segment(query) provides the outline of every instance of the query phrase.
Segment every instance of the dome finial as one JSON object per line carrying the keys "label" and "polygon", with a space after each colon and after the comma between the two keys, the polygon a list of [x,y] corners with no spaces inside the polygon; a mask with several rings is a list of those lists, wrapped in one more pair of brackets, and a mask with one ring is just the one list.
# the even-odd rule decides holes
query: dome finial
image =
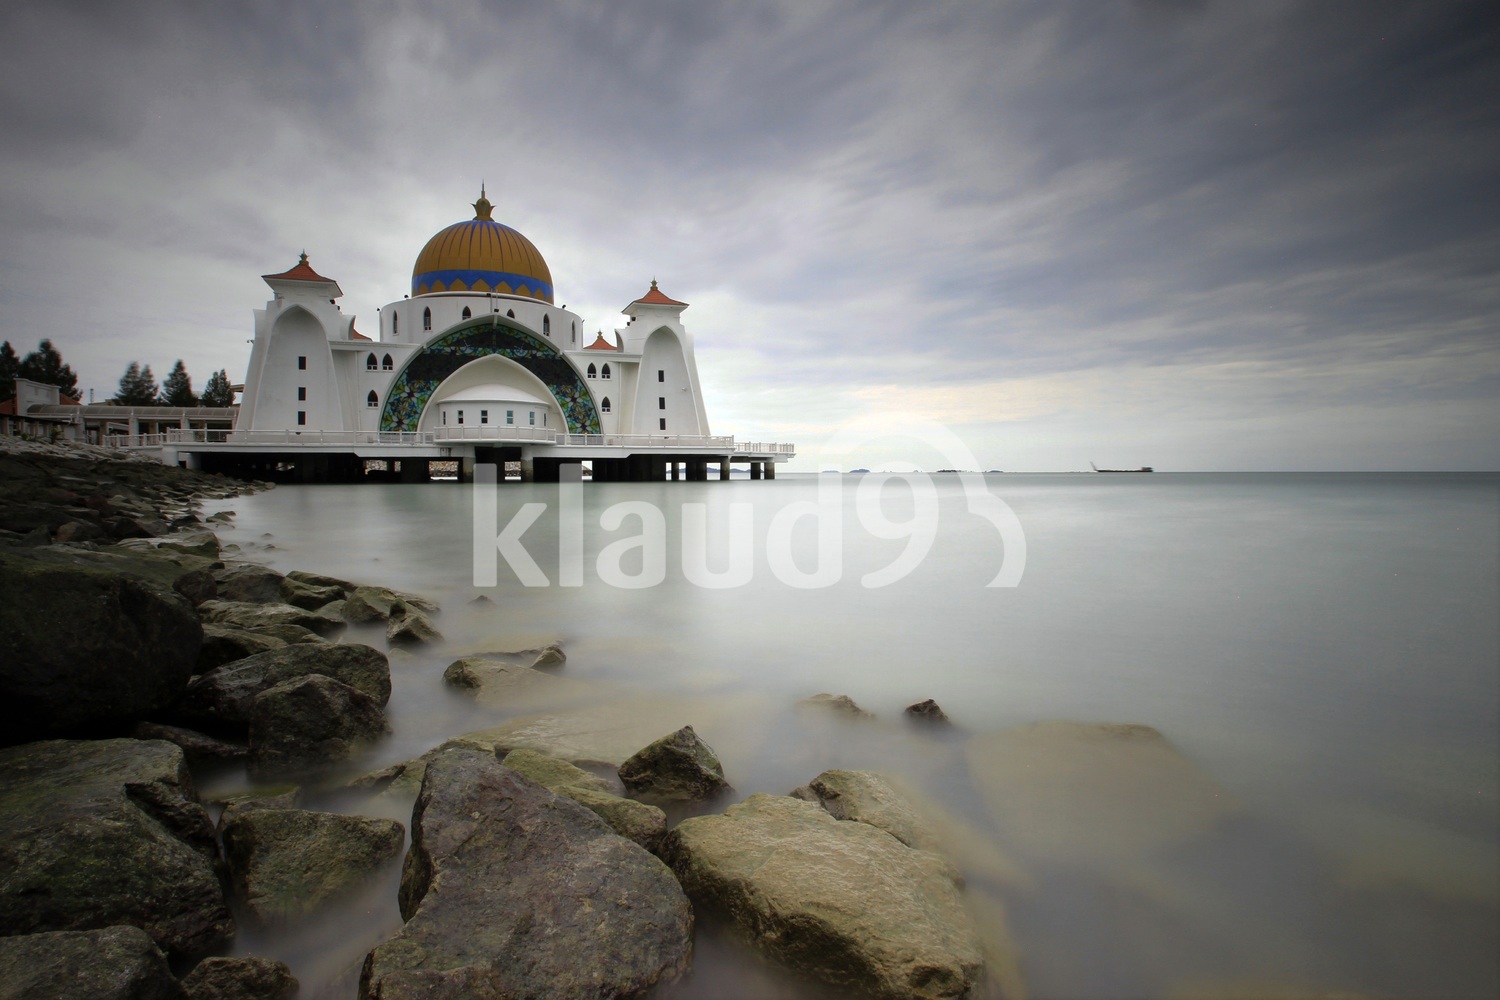
{"label": "dome finial", "polygon": [[299,264],[308,264],[308,255],[304,248],[301,252],[299,258]]}
{"label": "dome finial", "polygon": [[653,277],[651,281],[650,286],[652,290],[657,290],[658,287],[657,280]]}
{"label": "dome finial", "polygon": [[485,191],[485,186],[482,180],[481,189],[481,198],[472,205],[476,212],[475,221],[492,221],[492,214],[493,204],[487,199]]}

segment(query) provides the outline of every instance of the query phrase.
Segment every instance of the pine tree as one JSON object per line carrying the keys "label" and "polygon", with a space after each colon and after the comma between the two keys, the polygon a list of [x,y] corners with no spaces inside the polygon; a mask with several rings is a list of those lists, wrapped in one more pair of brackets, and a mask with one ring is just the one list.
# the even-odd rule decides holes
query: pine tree
{"label": "pine tree", "polygon": [[20,362],[14,349],[8,340],[0,344],[0,402],[6,402],[14,397],[14,380],[20,373]]}
{"label": "pine tree", "polygon": [[162,386],[162,405],[176,407],[194,407],[198,405],[198,399],[192,388],[190,379],[182,359],[178,359]]}
{"label": "pine tree", "polygon": [[36,350],[28,354],[20,363],[19,376],[39,383],[58,386],[63,395],[77,401],[81,395],[77,387],[77,376],[69,366],[63,362],[60,354],[49,340],[43,339]]}
{"label": "pine tree", "polygon": [[158,388],[149,365],[142,367],[138,362],[132,361],[120,379],[119,388],[114,400],[118,405],[143,406],[156,405],[158,401]]}
{"label": "pine tree", "polygon": [[201,405],[205,407],[228,407],[233,405],[233,393],[225,370],[221,369],[210,375],[201,398]]}

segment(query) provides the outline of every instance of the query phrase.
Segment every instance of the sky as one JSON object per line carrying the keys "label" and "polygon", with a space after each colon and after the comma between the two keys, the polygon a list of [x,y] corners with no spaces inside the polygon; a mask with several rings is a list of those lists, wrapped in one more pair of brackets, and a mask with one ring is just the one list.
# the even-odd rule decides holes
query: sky
{"label": "sky", "polygon": [[[713,432],[798,444],[797,468],[934,462],[902,428],[926,420],[952,430],[985,470],[1058,471],[1151,465],[1160,470],[1500,470],[1500,50],[1500,7],[1486,3],[1268,2],[639,2],[80,3],[26,0],[0,8],[8,56],[0,65],[0,335],[24,354],[47,336],[101,400],[135,359],[162,377],[180,357],[199,387],[219,367],[242,382],[256,310],[271,296],[259,275],[286,270],[302,251],[346,292],[340,306],[371,334],[376,309],[408,292],[411,264],[432,233],[466,218],[483,182],[498,219],[526,234],[548,261],[558,299],[607,334],[654,277],[686,310]],[[886,426],[847,455],[824,448],[842,427]]]}

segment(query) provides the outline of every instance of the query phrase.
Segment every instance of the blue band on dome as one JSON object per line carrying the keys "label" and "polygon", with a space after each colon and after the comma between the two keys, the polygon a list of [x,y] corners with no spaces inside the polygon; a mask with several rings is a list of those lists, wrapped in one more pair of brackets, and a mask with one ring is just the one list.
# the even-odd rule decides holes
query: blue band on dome
{"label": "blue band on dome", "polygon": [[493,292],[502,282],[514,289],[524,286],[529,289],[533,297],[540,297],[552,302],[553,290],[551,283],[526,274],[472,269],[444,269],[415,275],[412,280],[412,294],[423,294],[423,285],[430,291],[434,283],[441,282],[446,290],[451,290],[452,282],[460,279],[470,291],[476,281],[483,280]]}

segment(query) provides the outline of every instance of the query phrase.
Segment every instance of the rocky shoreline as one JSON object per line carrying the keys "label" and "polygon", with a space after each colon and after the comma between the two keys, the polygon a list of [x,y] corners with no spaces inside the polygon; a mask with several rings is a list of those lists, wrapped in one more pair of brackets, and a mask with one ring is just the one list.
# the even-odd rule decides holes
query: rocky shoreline
{"label": "rocky shoreline", "polygon": [[[315,785],[389,733],[390,649],[441,643],[439,607],[419,595],[231,558],[197,505],[263,487],[97,454],[45,454],[0,452],[0,640],[6,650],[0,692],[0,997],[151,998],[287,998],[299,993],[290,968],[270,959],[225,956],[239,923],[292,927],[332,901],[369,886],[400,857],[400,930],[319,997],[406,998],[639,997],[690,974],[696,924],[710,920],[769,961],[845,996],[884,998],[1024,997],[1024,990],[998,914],[976,915],[946,839],[926,817],[927,805],[872,771],[829,769],[788,794],[738,796],[716,754],[689,725],[625,752],[594,748],[576,733],[511,724],[453,737],[414,759],[345,782],[357,794],[413,802],[410,823],[301,808],[298,785]],[[550,647],[458,658],[434,681],[482,704],[515,704],[528,690],[566,683],[564,649]],[[1175,761],[1170,746],[1148,727],[1078,727],[1044,733],[1067,744]],[[225,802],[217,821],[195,790],[195,770],[237,761],[269,788]],[[1182,835],[1213,825],[1230,807],[1184,761]],[[966,867],[1018,885],[1025,880],[1002,857],[956,845]],[[870,715],[845,696],[819,695],[805,709],[865,721]],[[952,725],[934,702],[908,708],[913,725],[947,732]],[[383,625],[387,650],[340,639],[350,625]]]}

